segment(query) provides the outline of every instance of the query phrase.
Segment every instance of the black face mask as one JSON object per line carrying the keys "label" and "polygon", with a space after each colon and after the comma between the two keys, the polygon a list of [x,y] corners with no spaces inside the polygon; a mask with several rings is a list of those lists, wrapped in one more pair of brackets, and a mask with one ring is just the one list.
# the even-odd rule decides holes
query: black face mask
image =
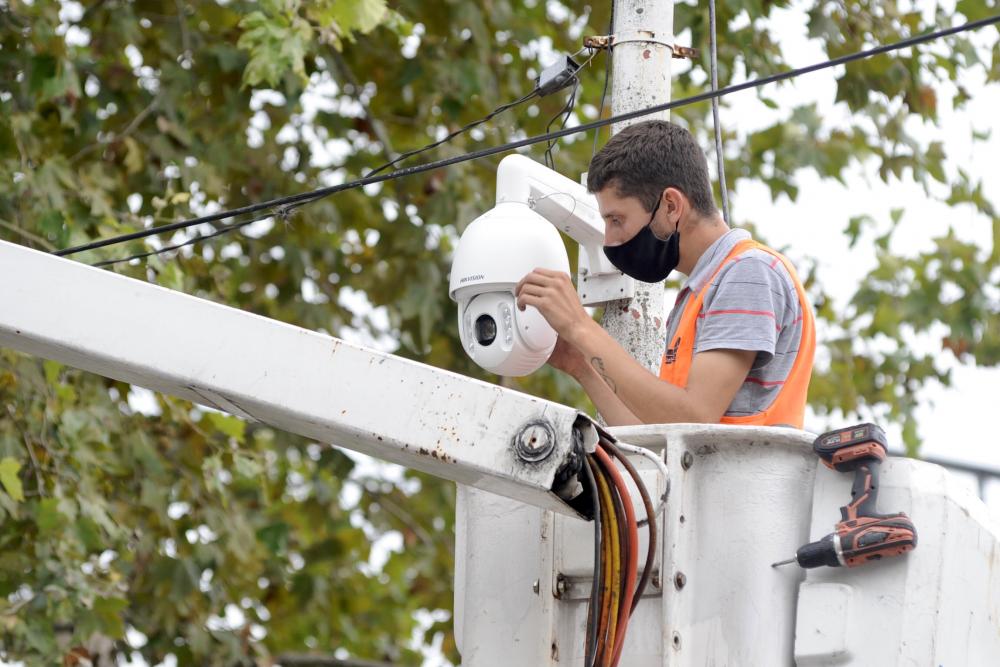
{"label": "black face mask", "polygon": [[679,262],[679,232],[677,228],[665,241],[655,236],[650,228],[659,206],[659,200],[648,223],[632,239],[618,246],[604,246],[604,252],[613,265],[627,275],[644,282],[653,283],[663,281],[675,269]]}

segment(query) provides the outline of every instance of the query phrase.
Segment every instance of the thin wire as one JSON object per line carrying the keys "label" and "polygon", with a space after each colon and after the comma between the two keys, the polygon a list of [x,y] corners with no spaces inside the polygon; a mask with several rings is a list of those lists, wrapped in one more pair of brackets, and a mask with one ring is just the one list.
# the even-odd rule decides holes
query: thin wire
{"label": "thin wire", "polygon": [[[588,633],[586,646],[590,647],[592,633],[597,632],[596,650],[593,661],[595,665],[602,665],[603,643],[600,639],[606,635],[607,620],[610,616],[610,586],[606,585],[612,580],[613,565],[612,561],[613,557],[611,541],[606,538],[614,532],[605,530],[601,543],[601,570],[604,582],[599,590],[599,595],[595,597],[592,595],[589,605],[594,608],[588,608]],[[602,526],[612,526],[612,521],[608,512],[608,506],[604,497],[604,487],[599,483],[599,491],[602,495],[601,500],[601,514]],[[591,457],[587,458],[588,465],[595,465]],[[591,613],[596,614],[596,624],[590,625],[595,618]],[[600,482],[601,478],[595,474],[595,478]],[[593,606],[596,601],[596,607]]]}
{"label": "thin wire", "polygon": [[[664,482],[664,491],[659,500],[654,516],[658,519],[664,511],[669,493],[670,481],[667,468],[663,459],[647,448],[616,442],[615,445],[619,450],[643,456],[655,464],[663,478]],[[649,518],[647,517],[638,522],[640,527],[644,525],[648,522]]]}
{"label": "thin wire", "polygon": [[[605,75],[600,105],[598,109],[598,118],[600,119],[603,115],[605,101],[608,89],[608,83],[611,75],[613,56],[613,42],[610,42],[606,50]],[[608,35],[614,35],[614,29],[615,1],[611,2],[611,13],[609,22]],[[591,159],[592,160],[597,151],[597,145],[601,130],[597,129],[594,133],[592,152]]]}
{"label": "thin wire", "polygon": [[135,239],[277,207],[295,204],[305,204],[344,191],[443,168],[457,164],[503,153],[577,133],[584,133],[607,126],[752,89],[882,54],[910,47],[952,35],[1000,23],[1000,14],[991,17],[905,39],[901,41],[846,55],[834,59],[701,93],[677,100],[629,112],[541,135],[514,141],[505,144],[402,169],[386,174],[370,176],[341,184],[249,205],[243,207],[92,242],[60,250],[52,254],[63,256],[116,244]]}
{"label": "thin wire", "polygon": [[538,87],[519,99],[496,108],[486,116],[478,120],[474,121],[451,133],[442,139],[427,145],[421,148],[409,151],[386,163],[370,171],[366,176],[371,176],[388,168],[407,158],[429,150],[449,141],[459,135],[473,128],[490,120],[501,113],[509,109],[519,105],[533,98],[538,95]]}
{"label": "thin wire", "polygon": [[[438,141],[420,148],[405,153],[369,172],[369,176],[384,170],[407,158],[434,148],[475,127],[490,120],[504,111],[517,106],[535,97],[538,93],[537,87],[528,94],[515,101],[502,105],[483,118],[468,124]],[[126,257],[94,263],[94,267],[103,267],[160,254],[225,234],[258,221],[273,216],[269,214],[254,219],[221,227],[211,234],[200,235],[183,243],[147,252],[139,253]],[[286,216],[293,207],[285,207],[281,215]],[[296,205],[301,206],[308,202]]]}
{"label": "thin wire", "polygon": [[[601,549],[602,533],[600,499],[596,481],[591,466],[596,469],[596,465],[592,460],[592,456],[588,455],[583,467],[588,487],[593,499],[594,523],[594,570],[591,599],[592,613],[596,615],[600,612],[595,607],[595,598],[601,587],[603,579],[602,574]],[[585,662],[586,667],[592,667],[596,652],[597,633],[596,628],[597,620],[592,617],[588,633]]]}
{"label": "thin wire", "polygon": [[216,237],[229,232],[272,217],[280,214],[269,213],[244,221],[219,227],[213,233],[198,235],[184,242],[150,251],[135,254],[130,256],[101,261],[93,264],[94,267],[104,267],[137,259],[141,259],[155,255],[158,255],[185,247],[201,241]]}
{"label": "thin wire", "polygon": [[[562,109],[554,116],[550,120],[546,127],[546,133],[549,133],[552,123],[561,116],[563,117],[560,130],[564,129],[569,118],[575,106],[576,99],[580,84],[579,73],[583,68],[588,66],[596,56],[598,52],[598,49],[593,49],[589,57],[578,67],[573,76],[574,82],[574,86],[570,96]],[[547,147],[544,158],[546,164],[549,168],[554,169],[554,161],[552,156],[552,152],[557,142],[554,138],[547,143]]]}
{"label": "thin wire", "polygon": [[625,577],[626,583],[617,621],[615,647],[612,664],[618,665],[627,632],[629,616],[637,577],[637,558],[638,530],[632,500],[624,480],[611,458],[602,441],[594,452],[595,457],[611,480],[623,505],[624,517],[624,525],[627,531],[628,556],[625,566]]}
{"label": "thin wire", "polygon": [[[712,107],[718,174],[724,221],[729,225],[730,219],[728,195],[725,173],[724,158],[722,143],[722,133],[719,114],[719,98],[715,96],[712,100]],[[711,89],[714,91],[718,90],[716,36],[716,23],[715,0],[709,0],[710,34]]]}
{"label": "thin wire", "polygon": [[[477,126],[490,120],[504,111],[517,106],[537,96],[540,92],[536,86],[531,92],[515,101],[502,105],[483,118],[468,124],[437,141],[420,148],[409,151],[378,167],[369,172],[365,177],[370,177],[405,159],[434,148]],[[263,218],[257,218],[250,221],[220,227],[216,233],[196,237],[188,242],[176,246],[138,254],[118,259],[98,262],[92,266],[101,267],[163,253],[171,250],[215,237],[240,228]],[[142,238],[197,225],[197,219],[170,224],[155,228],[152,233],[139,232],[119,237],[121,242]],[[206,224],[240,215],[237,209],[210,216],[202,216]],[[91,244],[93,248],[85,247],[73,248],[53,252],[57,256],[64,256],[85,250],[104,247],[115,243]],[[295,204],[286,206],[278,204],[286,213],[294,209],[320,199],[326,195],[318,195],[313,198],[306,198]],[[583,52],[583,47],[577,53]]]}
{"label": "thin wire", "polygon": [[[549,132],[552,125],[561,115],[563,119],[559,129],[564,128],[568,119],[574,108],[577,94],[579,87],[579,80],[577,79],[574,84],[572,91],[566,103],[560,111],[554,116],[550,120],[546,127],[546,132]],[[556,140],[549,140],[545,153],[545,163],[550,169],[554,169],[554,160],[552,155],[552,151],[556,145]]]}
{"label": "thin wire", "polygon": [[569,220],[574,216],[576,207],[578,203],[577,199],[567,192],[552,192],[537,198],[529,197],[527,203],[529,208],[533,210],[537,209],[539,203],[548,198],[559,196],[565,196],[570,198],[572,203],[570,210],[563,219],[551,222],[558,228],[562,228],[563,223]]}
{"label": "thin wire", "polygon": [[629,474],[641,496],[648,525],[648,535],[647,552],[642,574],[635,592],[629,612],[630,616],[635,610],[647,585],[652,573],[656,553],[657,531],[657,522],[652,519],[654,512],[648,490],[642,481],[637,470],[618,447],[610,441],[605,441],[603,446],[619,461]]}
{"label": "thin wire", "polygon": [[608,647],[607,637],[614,635],[614,620],[617,616],[617,599],[620,593],[620,549],[619,532],[621,516],[616,509],[610,483],[592,454],[588,459],[593,468],[594,477],[597,483],[601,499],[602,515],[602,552],[603,566],[602,571],[604,579],[601,587],[600,612],[597,627],[597,647],[593,663],[603,666],[607,663],[603,656],[610,655],[612,649]]}
{"label": "thin wire", "polygon": [[614,522],[613,530],[605,530],[611,539],[612,567],[612,585],[609,620],[605,635],[602,637],[604,645],[602,651],[604,655],[602,667],[610,665],[616,649],[618,638],[625,636],[619,632],[619,624],[622,616],[625,592],[632,587],[627,583],[627,565],[630,559],[631,547],[629,540],[629,530],[623,502],[620,491],[606,471],[602,471],[610,494],[604,499],[610,502],[612,508],[611,513]]}

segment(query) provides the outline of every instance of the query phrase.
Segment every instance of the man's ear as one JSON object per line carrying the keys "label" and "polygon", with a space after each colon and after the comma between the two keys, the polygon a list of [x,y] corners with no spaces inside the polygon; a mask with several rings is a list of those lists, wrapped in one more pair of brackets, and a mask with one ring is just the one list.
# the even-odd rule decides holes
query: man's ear
{"label": "man's ear", "polygon": [[667,211],[668,220],[672,223],[676,223],[685,217],[687,213],[691,208],[690,203],[686,195],[676,188],[668,187],[663,191],[661,207]]}

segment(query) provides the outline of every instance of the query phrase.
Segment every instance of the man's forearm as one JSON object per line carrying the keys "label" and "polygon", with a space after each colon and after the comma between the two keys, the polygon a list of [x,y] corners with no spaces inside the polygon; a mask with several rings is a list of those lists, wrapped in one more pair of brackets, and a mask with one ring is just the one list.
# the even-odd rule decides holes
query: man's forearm
{"label": "man's forearm", "polygon": [[600,375],[599,371],[592,366],[588,366],[575,373],[574,377],[587,394],[608,426],[618,426],[639,424],[643,423],[615,394],[609,381]]}
{"label": "man's forearm", "polygon": [[611,419],[609,413],[615,415],[615,420],[623,419],[630,420],[622,423],[666,423],[714,421],[693,403],[687,391],[659,379],[635,360],[595,322],[572,337],[571,341],[590,363],[591,371],[577,379],[606,419]]}
{"label": "man's forearm", "polygon": [[635,360],[583,310],[568,274],[537,268],[522,279],[516,290],[519,308],[536,307],[559,335],[558,345],[570,346],[549,360],[557,368],[590,366],[586,373],[574,368],[573,372],[598,408],[611,423],[668,423],[689,422],[712,423],[720,421],[751,370],[756,353],[753,349],[712,349],[695,354],[683,387],[661,380]]}

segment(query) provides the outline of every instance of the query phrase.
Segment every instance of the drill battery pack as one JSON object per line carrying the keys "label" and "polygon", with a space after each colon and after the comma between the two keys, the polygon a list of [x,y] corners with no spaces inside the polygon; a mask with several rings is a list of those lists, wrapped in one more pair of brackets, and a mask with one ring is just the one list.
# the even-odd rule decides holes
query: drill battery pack
{"label": "drill battery pack", "polygon": [[876,424],[866,423],[824,433],[813,442],[813,449],[827,467],[841,472],[854,471],[859,460],[874,459],[880,462],[885,459],[887,452],[887,441],[884,431]]}

